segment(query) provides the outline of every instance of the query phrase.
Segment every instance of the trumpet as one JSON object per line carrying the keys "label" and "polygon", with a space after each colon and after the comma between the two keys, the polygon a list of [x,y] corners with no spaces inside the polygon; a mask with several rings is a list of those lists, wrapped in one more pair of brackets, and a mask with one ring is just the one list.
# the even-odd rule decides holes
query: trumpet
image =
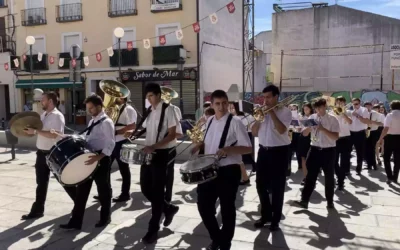
{"label": "trumpet", "polygon": [[264,105],[260,107],[254,108],[253,115],[254,119],[259,122],[263,122],[266,114],[270,111],[276,108],[280,108],[291,104],[292,103],[297,99],[298,95],[293,95],[286,98],[277,104],[272,107],[268,107],[265,105]]}
{"label": "trumpet", "polygon": [[340,115],[344,114],[351,104],[350,102],[348,105],[347,103],[347,105],[343,107],[339,106],[335,106],[333,109],[333,111],[336,115],[340,116]]}

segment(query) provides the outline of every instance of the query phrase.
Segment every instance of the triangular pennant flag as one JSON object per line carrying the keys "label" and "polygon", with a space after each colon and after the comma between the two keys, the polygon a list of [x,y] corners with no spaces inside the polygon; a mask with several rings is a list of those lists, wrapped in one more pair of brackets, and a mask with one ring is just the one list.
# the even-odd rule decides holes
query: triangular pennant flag
{"label": "triangular pennant flag", "polygon": [[209,16],[209,17],[212,24],[216,24],[218,21],[218,17],[216,13],[214,13]]}
{"label": "triangular pennant flag", "polygon": [[89,58],[90,57],[86,56],[82,59],[84,59],[84,65],[87,66],[89,65]]}
{"label": "triangular pennant flag", "polygon": [[228,6],[226,6],[228,10],[228,12],[232,14],[233,13],[235,12],[235,6],[233,2],[230,3],[226,5]]}
{"label": "triangular pennant flag", "polygon": [[145,49],[149,49],[151,45],[150,40],[151,39],[143,39],[143,45]]}
{"label": "triangular pennant flag", "polygon": [[64,58],[59,58],[59,65],[58,63],[59,67],[63,67],[64,65]]}
{"label": "triangular pennant flag", "polygon": [[165,45],[166,43],[166,36],[165,35],[161,35],[160,37],[159,35],[159,41],[160,45]]}
{"label": "triangular pennant flag", "polygon": [[13,61],[16,68],[20,67],[19,66],[19,62],[18,58],[15,58]]}
{"label": "triangular pennant flag", "polygon": [[107,48],[108,55],[111,57],[114,55],[114,51],[112,47],[108,47],[110,48]]}
{"label": "triangular pennant flag", "polygon": [[200,25],[199,22],[197,22],[193,24],[193,29],[195,33],[199,33],[201,28],[200,29]]}
{"label": "triangular pennant flag", "polygon": [[4,64],[4,68],[7,72],[9,68],[9,64],[7,63]]}
{"label": "triangular pennant flag", "polygon": [[38,53],[38,61],[41,62],[43,57],[43,53],[39,52]]}
{"label": "triangular pennant flag", "polygon": [[180,30],[178,30],[174,33],[176,33],[176,36],[178,40],[182,40],[183,38],[183,32],[180,28]]}
{"label": "triangular pennant flag", "polygon": [[96,53],[96,59],[99,63],[102,59],[102,56],[100,52],[98,53]]}
{"label": "triangular pennant flag", "polygon": [[24,63],[27,59],[27,57],[24,53],[22,56]]}
{"label": "triangular pennant flag", "polygon": [[54,64],[55,60],[53,56],[50,56],[49,59],[50,64]]}
{"label": "triangular pennant flag", "polygon": [[128,41],[127,44],[127,50],[130,51],[133,49],[133,41]]}

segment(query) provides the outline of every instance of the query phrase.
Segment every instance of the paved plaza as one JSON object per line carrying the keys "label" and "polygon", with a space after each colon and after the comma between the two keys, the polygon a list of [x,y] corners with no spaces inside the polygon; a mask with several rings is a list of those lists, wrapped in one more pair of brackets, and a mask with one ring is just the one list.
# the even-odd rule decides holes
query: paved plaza
{"label": "paved plaza", "polygon": [[[36,156],[33,151],[18,150],[16,161],[8,161],[11,157],[9,149],[0,148],[0,249],[50,249],[54,250],[71,249],[182,249],[200,250],[205,248],[210,242],[207,232],[202,224],[196,205],[196,187],[182,183],[179,173],[179,164],[176,165],[174,192],[173,199],[181,208],[169,228],[162,228],[156,245],[145,246],[140,241],[146,232],[148,222],[150,215],[150,204],[140,192],[139,177],[139,166],[131,165],[132,179],[131,200],[125,204],[113,204],[112,223],[103,229],[93,228],[99,217],[98,210],[100,205],[91,197],[97,193],[94,183],[88,202],[82,231],[63,231],[57,226],[68,221],[73,204],[59,183],[52,177],[50,183],[46,206],[45,216],[37,220],[21,221],[21,216],[29,211],[35,196],[35,176],[34,163]],[[400,185],[386,185],[386,179],[382,166],[377,172],[364,170],[362,176],[356,176],[354,170],[351,177],[346,182],[346,191],[342,192],[336,191],[335,200],[336,211],[327,211],[324,190],[324,178],[320,176],[308,210],[304,210],[290,206],[290,201],[300,199],[302,172],[297,170],[297,162],[293,160],[293,174],[288,178],[285,196],[284,217],[281,223],[281,231],[271,232],[267,229],[255,230],[252,223],[259,218],[258,208],[259,202],[255,185],[255,177],[251,176],[251,185],[240,188],[237,198],[237,225],[232,250],[265,249],[400,249]],[[119,195],[121,182],[120,173],[114,164],[112,176],[113,195]]]}

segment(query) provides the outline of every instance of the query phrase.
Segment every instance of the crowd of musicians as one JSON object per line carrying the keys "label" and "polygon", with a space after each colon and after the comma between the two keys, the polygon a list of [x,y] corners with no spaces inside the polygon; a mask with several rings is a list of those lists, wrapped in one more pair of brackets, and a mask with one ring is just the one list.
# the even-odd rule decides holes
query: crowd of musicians
{"label": "crowd of musicians", "polygon": [[[196,143],[191,150],[192,154],[218,155],[219,161],[218,174],[216,178],[197,186],[197,208],[212,241],[207,250],[230,249],[235,229],[236,211],[235,202],[239,186],[249,184],[249,179],[244,163],[252,164],[252,172],[256,172],[256,184],[261,206],[261,218],[254,223],[255,228],[262,228],[268,224],[271,231],[279,230],[284,198],[286,178],[291,169],[292,155],[296,154],[298,165],[304,175],[301,200],[292,205],[306,209],[321,169],[325,180],[325,192],[328,209],[334,209],[333,198],[336,184],[339,191],[344,189],[346,176],[350,176],[351,164],[351,151],[355,148],[357,160],[356,173],[361,176],[364,160],[368,169],[377,170],[381,162],[380,158],[382,153],[388,184],[397,183],[400,165],[400,101],[393,101],[390,105],[390,112],[386,113],[383,105],[373,105],[369,102],[362,103],[357,97],[351,100],[352,109],[345,105],[349,101],[342,97],[338,97],[334,108],[329,108],[326,99],[322,98],[300,105],[279,105],[280,90],[274,85],[269,85],[263,91],[265,113],[262,120],[255,120],[241,111],[238,104],[229,100],[226,92],[218,89],[211,94],[211,101],[205,104],[202,118],[204,134],[203,141]],[[88,149],[97,153],[82,164],[82,168],[98,161],[98,167],[92,178],[77,186],[64,187],[74,204],[70,220],[59,227],[64,229],[81,230],[86,205],[94,179],[98,194],[95,198],[101,203],[100,218],[95,227],[103,227],[111,222],[111,202],[127,202],[130,198],[131,175],[128,164],[120,160],[120,152],[123,145],[128,142],[126,135],[131,135],[141,128],[146,128],[144,153],[157,155],[151,161],[143,164],[140,169],[140,184],[142,193],[151,203],[151,216],[147,233],[141,240],[146,244],[156,243],[161,221],[164,216],[163,226],[168,228],[180,207],[171,204],[173,191],[175,150],[178,139],[184,137],[180,123],[182,117],[179,108],[162,100],[160,85],[148,82],[144,90],[146,98],[151,105],[138,124],[136,110],[127,103],[127,97],[117,101],[121,108],[116,122],[110,119],[105,112],[102,98],[94,93],[83,102],[92,118],[85,132]],[[36,197],[29,214],[22,216],[23,220],[39,218],[44,215],[50,172],[45,158],[60,134],[64,133],[65,122],[63,114],[56,109],[57,95],[52,92],[43,93],[42,102],[44,113],[40,116],[44,126],[42,130],[26,129],[26,134],[37,134],[36,178],[37,182]],[[122,178],[121,194],[112,199],[110,171],[113,161],[117,161]],[[253,160],[254,137],[258,137],[259,145],[257,161]],[[216,203],[218,199],[221,207],[222,228],[216,217]],[[315,125],[304,125],[301,120],[315,120]],[[394,160],[393,171],[391,164],[392,156]]]}

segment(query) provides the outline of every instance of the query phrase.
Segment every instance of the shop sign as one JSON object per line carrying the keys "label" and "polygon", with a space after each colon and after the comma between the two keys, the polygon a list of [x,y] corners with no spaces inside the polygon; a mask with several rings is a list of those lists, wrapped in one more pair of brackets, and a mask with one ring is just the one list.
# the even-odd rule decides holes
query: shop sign
{"label": "shop sign", "polygon": [[197,74],[196,70],[192,69],[190,70],[184,70],[183,72],[178,70],[151,70],[135,71],[131,71],[123,72],[122,75],[122,80],[125,81],[161,81],[182,80],[180,79],[185,80],[189,79],[192,80],[196,80],[197,78]]}

